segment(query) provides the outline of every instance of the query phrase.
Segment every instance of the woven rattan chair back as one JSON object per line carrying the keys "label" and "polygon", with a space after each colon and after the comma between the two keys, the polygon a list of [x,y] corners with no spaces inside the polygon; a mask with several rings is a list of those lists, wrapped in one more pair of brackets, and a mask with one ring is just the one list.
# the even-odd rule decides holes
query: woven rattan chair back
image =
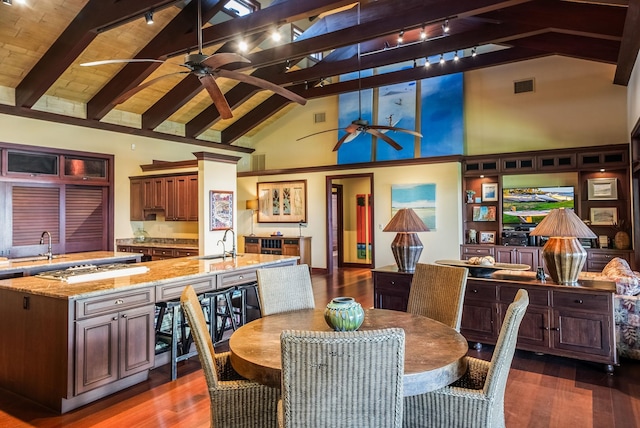
{"label": "woven rattan chair back", "polygon": [[303,264],[299,265],[287,266],[273,268],[257,269],[258,291],[262,316],[266,316],[278,313],[306,309],[314,309],[315,305],[311,279],[308,265]]}
{"label": "woven rattan chair back", "polygon": [[408,302],[407,312],[414,314],[428,317],[445,324],[459,331],[462,317],[462,312],[468,272],[468,268],[460,267],[418,263],[412,280]]}
{"label": "woven rattan chair back", "polygon": [[377,427],[384,428],[401,427],[403,410],[404,330],[395,328],[376,330],[347,332],[284,331],[281,336],[282,352],[282,393],[281,426],[288,428],[306,428]]}
{"label": "woven rattan chair back", "polygon": [[277,403],[279,399],[279,391],[241,377],[232,368],[229,357],[231,353],[225,352],[216,354],[207,326],[201,306],[193,287],[187,285],[181,296],[181,304],[189,325],[191,332],[205,376],[209,392],[211,413],[211,427],[244,428],[264,427],[268,428],[277,427]]}

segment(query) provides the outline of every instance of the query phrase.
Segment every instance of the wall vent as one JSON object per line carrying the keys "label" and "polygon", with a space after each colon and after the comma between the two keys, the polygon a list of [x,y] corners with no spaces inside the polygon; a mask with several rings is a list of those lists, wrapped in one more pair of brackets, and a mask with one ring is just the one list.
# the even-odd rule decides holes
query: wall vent
{"label": "wall vent", "polygon": [[529,92],[534,92],[534,79],[530,78],[532,79],[527,79],[518,81],[514,81],[514,94],[524,93]]}
{"label": "wall vent", "polygon": [[324,123],[326,120],[326,116],[325,112],[321,112],[323,113],[314,113],[314,123]]}
{"label": "wall vent", "polygon": [[261,171],[265,170],[265,161],[266,155],[264,154],[255,154],[251,155],[251,171]]}

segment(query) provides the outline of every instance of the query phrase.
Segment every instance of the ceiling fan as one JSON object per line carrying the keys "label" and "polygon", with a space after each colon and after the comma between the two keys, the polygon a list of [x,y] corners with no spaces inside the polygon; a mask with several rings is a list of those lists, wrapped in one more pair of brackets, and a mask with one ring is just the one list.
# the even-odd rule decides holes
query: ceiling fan
{"label": "ceiling fan", "polygon": [[[197,0],[198,25],[198,53],[186,54],[184,64],[178,64],[190,70],[172,73],[152,79],[121,94],[114,102],[119,104],[124,102],[137,93],[163,79],[179,74],[190,74],[198,78],[203,87],[207,90],[215,106],[223,119],[228,119],[233,117],[231,109],[222,91],[216,82],[214,77],[222,77],[236,80],[269,90],[302,105],[306,105],[306,99],[295,93],[266,80],[236,71],[221,69],[224,65],[236,62],[251,63],[248,59],[234,53],[215,53],[211,55],[203,55],[202,50],[202,31],[201,0]],[[79,65],[84,66],[93,66],[117,63],[150,62],[164,63],[166,61],[153,59],[113,59],[83,63]]]}
{"label": "ceiling fan", "polygon": [[[384,141],[397,150],[402,150],[402,146],[384,133],[391,131],[402,132],[422,138],[422,134],[415,131],[394,126],[393,120],[393,115],[389,116],[389,125],[370,125],[367,120],[362,119],[361,79],[361,66],[360,43],[358,43],[357,48],[358,70],[358,104],[359,114],[358,119],[353,121],[345,128],[332,129],[313,133],[297,139],[297,141],[319,134],[338,130],[342,130],[347,133],[340,138],[332,150],[337,151],[344,143],[352,140],[362,133],[367,133],[376,137]],[[358,3],[357,25],[360,25],[360,3]]]}

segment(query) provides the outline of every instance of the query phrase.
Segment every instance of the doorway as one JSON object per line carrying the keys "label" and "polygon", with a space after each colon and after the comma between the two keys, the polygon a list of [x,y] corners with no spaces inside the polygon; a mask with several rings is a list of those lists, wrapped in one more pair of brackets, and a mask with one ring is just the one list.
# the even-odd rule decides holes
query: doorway
{"label": "doorway", "polygon": [[373,183],[373,173],[334,176],[327,176],[326,181],[327,221],[327,272],[332,274],[335,268],[351,267],[368,268],[373,267],[374,248]]}

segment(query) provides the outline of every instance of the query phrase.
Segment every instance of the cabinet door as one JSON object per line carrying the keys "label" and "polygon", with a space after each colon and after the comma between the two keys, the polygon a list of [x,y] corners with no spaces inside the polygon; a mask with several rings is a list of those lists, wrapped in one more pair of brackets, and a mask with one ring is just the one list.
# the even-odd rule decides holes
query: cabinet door
{"label": "cabinet door", "polygon": [[154,318],[155,314],[154,305],[151,305],[121,312],[118,326],[119,330],[120,351],[119,356],[119,377],[121,378],[152,368],[154,364],[155,352],[155,341]]}
{"label": "cabinet door", "polygon": [[387,273],[373,272],[374,286],[374,307],[378,308],[402,311],[406,311],[411,284],[413,275],[400,273]]}
{"label": "cabinet door", "polygon": [[118,314],[114,313],[87,319],[76,322],[75,339],[75,395],[88,391],[118,380]]}
{"label": "cabinet door", "polygon": [[[518,349],[523,349],[533,351],[547,352],[550,346],[549,323],[549,308],[529,305],[524,316],[519,329],[517,345]],[[501,304],[501,308],[502,316],[505,316],[508,304]]]}
{"label": "cabinet door", "polygon": [[494,343],[497,339],[499,328],[499,321],[497,316],[498,308],[497,304],[493,301],[469,300],[465,299],[461,324],[461,334],[469,340],[481,342]]}
{"label": "cabinet door", "polygon": [[554,323],[553,348],[560,349],[577,353],[604,356],[610,356],[613,360],[612,351],[611,322],[613,317],[610,314],[579,311],[562,308],[553,310]]}
{"label": "cabinet door", "polygon": [[300,256],[300,251],[299,240],[295,239],[284,239],[283,242],[282,249],[282,253],[283,255],[294,256]]}
{"label": "cabinet door", "polygon": [[496,246],[494,252],[495,250],[495,258],[496,262],[501,263],[515,263],[515,252],[514,248],[510,247],[504,247]]}
{"label": "cabinet door", "polygon": [[539,252],[538,248],[528,247],[519,247],[515,249],[515,263],[521,264],[525,264],[531,266],[531,270],[536,271],[539,265],[538,263],[539,257]]}
{"label": "cabinet door", "polygon": [[165,209],[165,185],[164,178],[158,177],[157,178],[143,179],[144,205],[144,209]]}
{"label": "cabinet door", "polygon": [[144,191],[143,180],[135,179],[130,180],[130,221],[144,221],[144,215],[143,211],[144,207]]}
{"label": "cabinet door", "polygon": [[187,200],[187,221],[198,221],[199,205],[198,176],[188,176],[188,180],[187,191],[188,195]]}
{"label": "cabinet door", "polygon": [[168,177],[165,179],[166,191],[166,204],[165,208],[166,218],[167,221],[187,221],[188,218],[189,206],[188,198],[189,184],[188,176],[178,176],[174,177]]}

